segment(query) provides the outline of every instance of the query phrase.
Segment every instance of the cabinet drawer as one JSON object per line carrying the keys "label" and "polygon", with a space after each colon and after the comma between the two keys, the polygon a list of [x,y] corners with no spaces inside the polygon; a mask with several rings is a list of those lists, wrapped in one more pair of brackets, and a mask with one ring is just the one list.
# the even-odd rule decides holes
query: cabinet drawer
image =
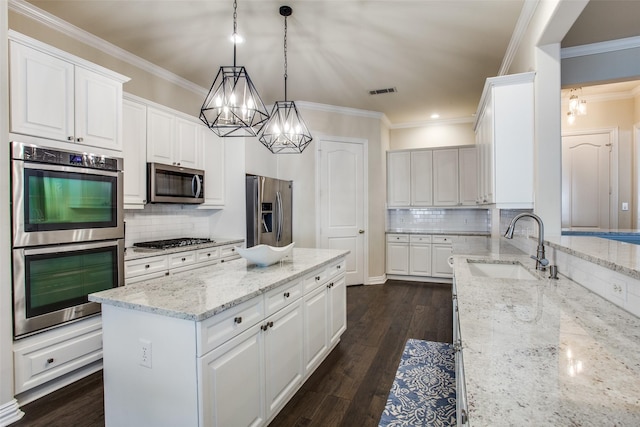
{"label": "cabinet drawer", "polygon": [[452,244],[453,242],[453,236],[445,235],[436,235],[432,236],[432,243],[437,244]]}
{"label": "cabinet drawer", "polygon": [[387,237],[387,242],[409,242],[409,235],[407,234],[388,234]]}
{"label": "cabinet drawer", "polygon": [[138,276],[162,272],[168,269],[167,256],[161,256],[151,257],[132,260],[125,262],[125,278],[130,278]]}
{"label": "cabinet drawer", "polygon": [[343,259],[342,261],[336,264],[330,265],[332,266],[327,267],[327,278],[333,277],[339,274],[346,273],[346,261]]}
{"label": "cabinet drawer", "polygon": [[219,258],[220,256],[220,247],[212,247],[210,248],[201,249],[196,252],[196,262],[200,263],[211,262]]}
{"label": "cabinet drawer", "polygon": [[210,318],[202,322],[197,322],[197,356],[200,357],[235,336],[246,330],[264,319],[264,300],[263,295],[259,295],[234,307],[217,314]]}
{"label": "cabinet drawer", "polygon": [[196,260],[196,254],[194,250],[189,252],[182,252],[174,254],[168,256],[169,268],[176,268],[193,264],[195,264]]}
{"label": "cabinet drawer", "polygon": [[14,347],[15,375],[15,392],[19,393],[40,385],[101,359],[102,355],[102,333],[101,324],[99,318],[90,320],[86,326],[68,328],[62,335],[57,331],[27,338]]}
{"label": "cabinet drawer", "polygon": [[265,302],[266,316],[269,316],[301,297],[302,293],[302,281],[298,280],[278,287],[269,291],[265,295]]}
{"label": "cabinet drawer", "polygon": [[327,268],[322,268],[316,270],[305,278],[303,281],[303,293],[306,294],[322,284],[327,280],[329,271]]}
{"label": "cabinet drawer", "polygon": [[228,246],[224,246],[220,247],[219,252],[220,250],[219,254],[220,258],[227,260],[234,259],[239,257],[239,255],[236,250],[234,245],[230,245]]}
{"label": "cabinet drawer", "polygon": [[430,244],[432,241],[432,236],[430,235],[410,235],[410,243],[415,244],[419,244],[421,243],[426,244]]}

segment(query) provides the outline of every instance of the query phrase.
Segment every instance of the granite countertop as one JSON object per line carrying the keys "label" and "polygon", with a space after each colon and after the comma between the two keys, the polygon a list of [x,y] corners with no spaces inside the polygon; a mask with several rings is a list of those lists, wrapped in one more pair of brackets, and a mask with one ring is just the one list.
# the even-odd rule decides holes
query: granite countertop
{"label": "granite countertop", "polygon": [[212,242],[166,249],[156,249],[133,247],[126,248],[124,260],[126,261],[149,257],[166,255],[179,252],[190,251],[212,247],[222,246],[230,244],[239,245],[244,244],[244,239],[230,238],[214,238]]}
{"label": "granite countertop", "polygon": [[415,234],[438,235],[452,235],[475,236],[489,236],[491,232],[481,231],[459,231],[437,230],[418,230],[414,229],[394,228],[386,230],[386,234]]}
{"label": "granite countertop", "polygon": [[350,252],[341,250],[294,248],[291,254],[278,263],[268,267],[261,267],[250,265],[242,258],[208,267],[198,268],[193,270],[95,293],[89,295],[89,301],[194,321],[201,321],[287,282],[304,276],[319,267],[327,265],[339,259]]}
{"label": "granite countertop", "polygon": [[[548,273],[534,271],[534,262],[529,255],[512,246],[504,238],[477,238],[475,242],[454,246],[454,264],[470,422],[472,426],[543,425],[639,425],[640,418],[640,319],[562,276],[557,280],[548,279]],[[540,279],[524,280],[477,277],[471,274],[467,259],[501,262],[519,262]],[[567,246],[575,243],[563,241]]]}

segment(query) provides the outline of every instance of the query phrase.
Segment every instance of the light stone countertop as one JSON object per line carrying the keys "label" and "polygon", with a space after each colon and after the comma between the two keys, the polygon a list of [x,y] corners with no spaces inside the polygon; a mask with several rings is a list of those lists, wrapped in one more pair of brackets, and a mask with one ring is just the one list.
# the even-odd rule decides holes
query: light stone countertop
{"label": "light stone countertop", "polygon": [[[562,276],[557,280],[547,279],[548,274],[534,271],[534,262],[529,255],[512,246],[503,238],[477,238],[458,245],[454,242],[454,263],[469,413],[470,426],[635,426],[640,425],[640,319]],[[541,278],[537,280],[502,279],[472,276],[466,259],[487,260],[498,262],[519,262]],[[563,240],[562,245],[575,243]]]}
{"label": "light stone countertop", "polygon": [[148,248],[130,247],[126,249],[124,260],[127,261],[149,257],[166,255],[174,253],[197,250],[212,247],[222,246],[230,244],[239,245],[244,245],[244,239],[230,238],[213,238],[214,242],[205,243],[194,245],[184,246],[166,249],[154,249]]}
{"label": "light stone countertop", "polygon": [[303,277],[317,268],[330,264],[347,255],[348,251],[339,250],[294,248],[291,254],[278,263],[268,267],[261,267],[250,265],[242,258],[207,267],[198,268],[193,270],[95,293],[89,295],[90,301],[177,318],[196,321],[201,321],[294,279]]}

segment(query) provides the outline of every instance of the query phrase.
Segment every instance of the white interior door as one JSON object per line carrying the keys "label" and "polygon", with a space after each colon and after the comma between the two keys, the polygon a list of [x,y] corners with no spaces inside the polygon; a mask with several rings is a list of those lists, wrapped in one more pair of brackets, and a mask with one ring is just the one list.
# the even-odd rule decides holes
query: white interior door
{"label": "white interior door", "polygon": [[611,193],[610,164],[610,157],[612,144],[610,133],[590,133],[562,136],[562,228],[611,229],[610,223]]}
{"label": "white interior door", "polygon": [[328,140],[319,140],[319,211],[320,217],[319,236],[320,248],[342,249],[351,251],[346,258],[346,279],[347,285],[364,284],[365,246],[365,227],[364,204],[365,197],[364,144],[351,142]]}

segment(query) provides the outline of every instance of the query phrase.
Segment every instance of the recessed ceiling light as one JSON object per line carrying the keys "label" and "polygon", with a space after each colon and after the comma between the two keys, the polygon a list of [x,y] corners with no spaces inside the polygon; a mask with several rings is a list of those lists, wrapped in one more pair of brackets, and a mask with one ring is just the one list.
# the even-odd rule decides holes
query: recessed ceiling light
{"label": "recessed ceiling light", "polygon": [[441,116],[439,114],[435,113],[434,113],[429,117],[432,119],[437,119]]}

